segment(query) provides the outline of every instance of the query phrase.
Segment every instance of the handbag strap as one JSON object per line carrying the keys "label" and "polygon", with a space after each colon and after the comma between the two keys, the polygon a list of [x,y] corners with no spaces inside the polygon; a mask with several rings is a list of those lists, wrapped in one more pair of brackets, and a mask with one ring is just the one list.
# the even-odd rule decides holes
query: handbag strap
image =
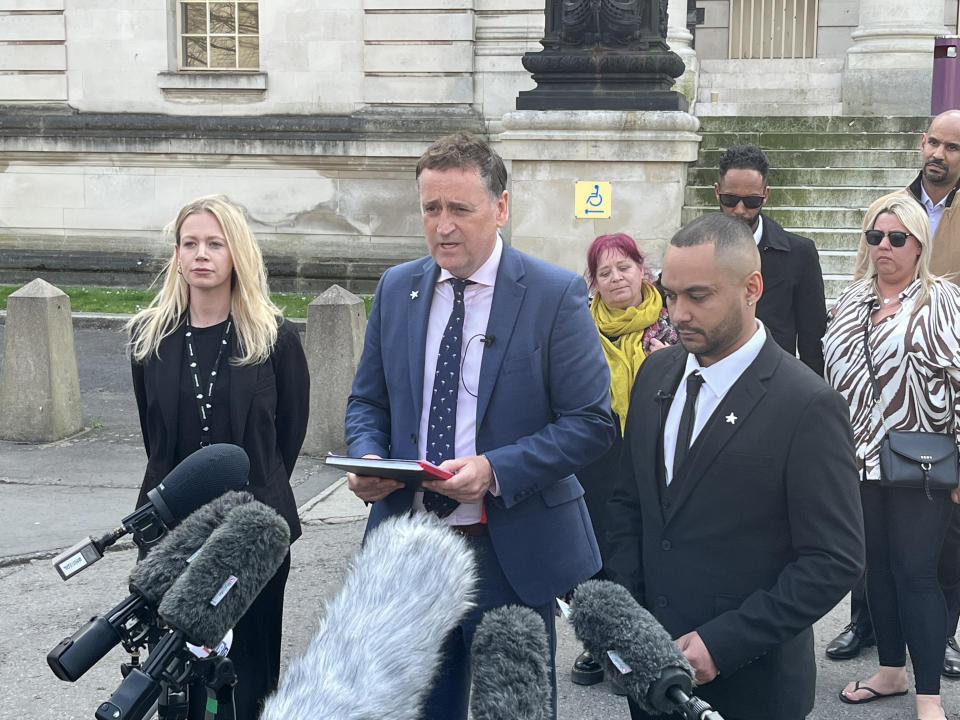
{"label": "handbag strap", "polygon": [[869,320],[863,325],[863,338],[865,358],[867,367],[870,377],[874,404],[879,404],[881,401],[881,395],[874,368],[872,361],[872,356],[869,343]]}
{"label": "handbag strap", "polygon": [[[870,322],[868,317],[863,327],[863,338],[865,358],[867,367],[870,377],[874,405],[879,406],[881,402],[882,398],[879,386],[877,380],[872,360],[872,356],[869,343],[869,326]],[[880,408],[881,424],[886,432],[890,432],[887,426],[885,415]]]}

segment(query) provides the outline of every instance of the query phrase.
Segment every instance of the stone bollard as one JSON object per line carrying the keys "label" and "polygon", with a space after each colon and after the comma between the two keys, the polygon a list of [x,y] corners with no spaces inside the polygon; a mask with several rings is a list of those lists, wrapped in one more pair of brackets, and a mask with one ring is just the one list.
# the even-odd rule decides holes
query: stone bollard
{"label": "stone bollard", "polygon": [[70,302],[69,297],[56,287],[38,278],[9,295],[5,325],[3,363],[0,369],[0,439],[27,442],[51,442],[71,435],[82,429],[82,413]]}
{"label": "stone bollard", "polygon": [[345,452],[344,421],[347,400],[360,358],[366,325],[364,300],[335,284],[309,303],[305,348],[311,380],[310,395],[310,418],[303,448],[304,454],[317,456],[332,452],[339,454]]}

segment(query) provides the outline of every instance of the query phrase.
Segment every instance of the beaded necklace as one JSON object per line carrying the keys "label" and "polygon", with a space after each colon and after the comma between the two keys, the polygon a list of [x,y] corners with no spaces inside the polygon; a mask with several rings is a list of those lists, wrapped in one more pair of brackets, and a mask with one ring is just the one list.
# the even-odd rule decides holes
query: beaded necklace
{"label": "beaded necklace", "polygon": [[193,327],[191,326],[188,312],[186,320],[186,330],[185,337],[186,355],[185,359],[191,375],[200,419],[201,431],[200,447],[205,447],[211,444],[209,412],[212,407],[214,390],[220,364],[224,349],[227,345],[232,326],[232,316],[228,314],[223,335],[217,356],[212,367],[209,378],[206,384],[206,393],[199,374],[198,357],[193,344]]}

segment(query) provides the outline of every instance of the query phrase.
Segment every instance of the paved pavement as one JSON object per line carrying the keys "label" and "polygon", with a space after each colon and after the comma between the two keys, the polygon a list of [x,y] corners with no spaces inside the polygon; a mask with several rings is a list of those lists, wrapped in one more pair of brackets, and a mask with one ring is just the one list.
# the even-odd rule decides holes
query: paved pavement
{"label": "paved pavement", "polygon": [[[109,696],[120,682],[119,665],[125,658],[117,648],[74,684],[57,681],[45,663],[46,652],[96,614],[103,613],[126,596],[126,579],[136,559],[133,548],[122,542],[99,563],[65,583],[51,567],[49,558],[85,536],[109,531],[133,506],[145,463],[123,347],[123,335],[108,322],[89,321],[74,331],[87,430],[72,438],[43,446],[0,442],[0,720],[27,718],[35,720],[67,720],[93,717],[97,705]],[[317,459],[301,457],[293,482],[304,525],[304,536],[293,546],[291,575],[288,583],[283,650],[285,661],[302,653],[316,629],[323,599],[334,595],[361,536],[366,509]],[[912,695],[860,707],[841,705],[835,692],[848,680],[868,677],[877,662],[874,648],[856,660],[835,664],[820,654],[817,702],[810,720],[889,720],[915,717]],[[607,683],[586,689],[570,683],[568,671],[580,649],[569,627],[560,621],[558,651],[560,720],[628,718],[625,701],[612,693]],[[814,627],[820,649],[844,624],[848,606],[845,601]],[[960,682],[944,680],[943,693],[950,720],[960,720]]]}

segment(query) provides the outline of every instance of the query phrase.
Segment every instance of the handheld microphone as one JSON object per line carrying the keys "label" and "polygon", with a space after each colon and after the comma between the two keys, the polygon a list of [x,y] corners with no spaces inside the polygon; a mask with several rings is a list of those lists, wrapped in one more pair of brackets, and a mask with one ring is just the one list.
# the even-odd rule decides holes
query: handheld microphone
{"label": "handheld microphone", "polygon": [[369,535],[361,552],[353,559],[340,593],[326,602],[326,612],[317,633],[302,657],[290,663],[276,693],[267,700],[260,720],[353,720],[357,718],[390,718],[394,720],[417,720],[440,659],[445,639],[472,606],[477,574],[473,554],[465,539],[457,535],[431,513],[386,518]]}
{"label": "handheld microphone", "polygon": [[99,720],[141,720],[160,696],[162,679],[174,684],[182,684],[190,677],[193,655],[185,643],[214,647],[240,619],[282,563],[289,549],[289,525],[274,510],[256,500],[233,508],[220,526],[211,533],[187,568],[164,594],[159,606],[159,616],[172,629],[161,638],[141,667],[132,669],[108,701],[99,706],[95,716]]}
{"label": "handheld microphone", "polygon": [[550,652],[548,638],[543,619],[531,608],[514,605],[496,608],[485,613],[473,639],[471,650],[473,684],[470,705],[473,720],[544,720],[552,716],[552,692],[551,673],[548,663]]}
{"label": "handheld microphone", "polygon": [[133,568],[129,580],[130,595],[105,615],[93,617],[87,624],[71,636],[64,639],[47,654],[48,665],[59,679],[74,682],[104,657],[112,648],[121,643],[130,651],[145,646],[154,627],[157,609],[163,596],[184,570],[195,553],[235,506],[253,501],[253,496],[245,492],[229,492],[194,511],[178,526],[164,537],[150,553]]}
{"label": "handheld microphone", "polygon": [[97,539],[91,536],[79,542],[53,559],[52,564],[63,579],[68,580],[102,558],[104,550],[129,533],[134,533],[134,540],[141,549],[146,549],[161,539],[165,533],[198,507],[230,490],[239,490],[247,485],[249,470],[249,459],[240,447],[228,444],[215,444],[204,447],[187,457],[166,476],[159,486],[147,493],[148,502],[121,520],[121,526]]}
{"label": "handheld microphone", "polygon": [[692,696],[695,674],[694,670],[662,625],[645,609],[640,606],[623,586],[607,581],[590,580],[579,585],[574,592],[570,621],[577,636],[596,658],[602,658],[607,671],[615,673],[631,698],[646,712],[651,715],[679,713],[688,720],[723,720],[722,716],[701,699]]}

